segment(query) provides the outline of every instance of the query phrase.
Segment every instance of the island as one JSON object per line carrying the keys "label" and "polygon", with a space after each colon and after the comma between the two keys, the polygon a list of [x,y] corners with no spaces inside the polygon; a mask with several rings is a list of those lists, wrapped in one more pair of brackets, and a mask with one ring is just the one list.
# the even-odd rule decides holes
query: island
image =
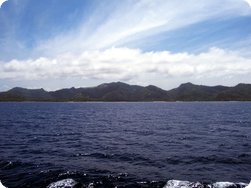
{"label": "island", "polygon": [[233,87],[221,86],[211,86],[197,85],[190,83],[186,83],[182,84],[178,87],[167,91],[158,87],[151,85],[145,87],[137,85],[131,85],[121,82],[113,82],[111,83],[106,83],[99,85],[95,87],[77,88],[72,87],[72,88],[56,90],[57,91],[46,91],[43,89],[29,89],[17,87],[4,92],[0,92],[0,102],[13,101],[19,101],[56,102],[67,102],[71,101],[75,102],[94,101],[103,101],[110,102],[125,101],[132,102],[136,101],[140,102],[163,101],[207,101],[251,101],[251,84],[239,84]]}

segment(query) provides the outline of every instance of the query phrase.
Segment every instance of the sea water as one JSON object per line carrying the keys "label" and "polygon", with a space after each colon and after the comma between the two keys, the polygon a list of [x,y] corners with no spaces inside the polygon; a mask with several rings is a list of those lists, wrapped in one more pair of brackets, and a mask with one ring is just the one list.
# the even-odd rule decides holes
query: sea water
{"label": "sea water", "polygon": [[218,102],[140,103],[104,103],[100,102],[86,103],[40,103],[26,102],[24,103],[0,103],[0,179],[6,187],[106,187],[164,187],[168,188],[185,187],[244,187],[248,184],[251,177],[251,102]]}

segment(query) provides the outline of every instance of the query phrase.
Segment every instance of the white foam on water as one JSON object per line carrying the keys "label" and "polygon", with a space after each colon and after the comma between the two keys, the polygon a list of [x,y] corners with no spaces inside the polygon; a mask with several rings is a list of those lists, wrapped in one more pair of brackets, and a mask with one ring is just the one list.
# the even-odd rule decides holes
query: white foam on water
{"label": "white foam on water", "polygon": [[231,187],[229,186],[233,187],[237,187],[235,183],[229,182],[217,182],[213,184],[213,187],[216,188],[222,188]]}
{"label": "white foam on water", "polygon": [[94,183],[90,183],[87,188],[94,188]]}
{"label": "white foam on water", "polygon": [[75,180],[71,179],[64,179],[56,182],[54,182],[47,186],[47,188],[67,188],[65,187],[69,188],[73,188],[77,183]]}
{"label": "white foam on water", "polygon": [[0,188],[8,188],[6,187],[1,183],[1,179],[0,182]]}
{"label": "white foam on water", "polygon": [[197,188],[201,187],[201,188],[204,186],[201,183],[197,182],[193,183],[195,182],[184,181],[176,180],[169,180],[165,186],[163,187],[166,188],[190,188],[199,187]]}
{"label": "white foam on water", "polygon": [[250,183],[244,188],[251,188],[251,180]]}
{"label": "white foam on water", "polygon": [[[169,180],[164,187],[165,188],[203,188],[205,187],[206,186],[202,184],[198,182],[181,181],[179,180]],[[213,188],[232,188],[236,187],[236,188],[240,186],[244,188],[251,188],[251,181],[249,185],[248,185],[244,183],[240,183],[226,182],[216,182],[216,183],[205,185],[207,186],[206,187]]]}

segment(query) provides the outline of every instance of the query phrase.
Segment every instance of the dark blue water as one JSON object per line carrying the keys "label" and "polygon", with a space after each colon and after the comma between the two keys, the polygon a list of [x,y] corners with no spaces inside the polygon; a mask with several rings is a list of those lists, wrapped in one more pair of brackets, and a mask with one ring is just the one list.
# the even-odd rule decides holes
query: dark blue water
{"label": "dark blue water", "polygon": [[215,102],[203,103],[197,102],[193,103],[0,103],[0,179],[6,187],[45,187],[53,182],[70,178],[77,182],[79,187],[113,187],[117,186],[128,187],[163,187],[168,180],[174,179],[205,182],[210,183],[220,181],[242,182],[248,183],[251,177],[251,102]]}

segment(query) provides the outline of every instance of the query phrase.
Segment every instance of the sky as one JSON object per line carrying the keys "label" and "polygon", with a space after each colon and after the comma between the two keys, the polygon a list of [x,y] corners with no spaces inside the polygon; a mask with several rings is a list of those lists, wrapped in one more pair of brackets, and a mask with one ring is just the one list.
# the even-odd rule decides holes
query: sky
{"label": "sky", "polygon": [[233,86],[239,83],[251,83],[251,4],[250,0],[123,0],[19,0],[9,0],[2,3],[0,10],[0,91],[4,91],[16,86],[30,88],[44,88],[48,90],[55,90],[60,88],[79,87],[90,87],[104,83],[118,81],[146,86],[152,84],[167,90],[177,87],[182,83],[189,82],[202,85],[220,85]]}

